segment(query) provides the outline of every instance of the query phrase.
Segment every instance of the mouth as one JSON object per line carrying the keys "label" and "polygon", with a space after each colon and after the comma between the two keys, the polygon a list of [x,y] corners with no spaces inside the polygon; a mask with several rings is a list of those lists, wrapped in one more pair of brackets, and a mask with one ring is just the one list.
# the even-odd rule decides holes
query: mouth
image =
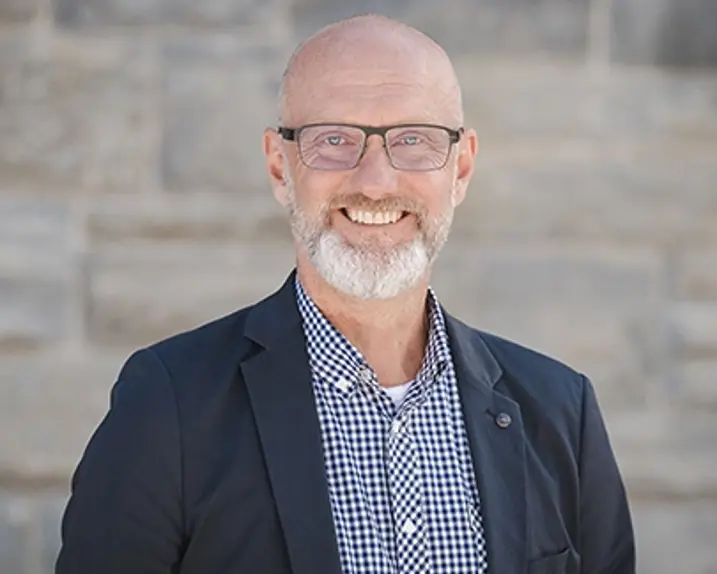
{"label": "mouth", "polygon": [[343,208],[339,211],[353,223],[368,226],[384,226],[394,224],[401,220],[410,213],[406,211],[384,211],[380,212],[360,210],[349,208]]}

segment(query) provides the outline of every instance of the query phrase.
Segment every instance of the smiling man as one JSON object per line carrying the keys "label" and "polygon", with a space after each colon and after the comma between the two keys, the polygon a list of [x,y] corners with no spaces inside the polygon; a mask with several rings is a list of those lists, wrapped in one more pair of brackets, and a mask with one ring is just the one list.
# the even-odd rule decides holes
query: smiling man
{"label": "smiling man", "polygon": [[466,325],[444,311],[429,285],[431,268],[449,234],[454,212],[466,194],[478,148],[476,132],[464,128],[460,88],[449,59],[439,46],[415,29],[379,16],[360,16],[328,26],[300,46],[290,61],[282,84],[279,127],[265,131],[264,148],[273,194],[288,213],[296,250],[296,268],[277,292],[255,305],[137,352],[126,363],[112,392],[112,406],[91,440],[73,478],[72,493],[64,518],[57,574],[223,574],[251,572],[266,574],[634,574],[635,552],[629,506],[592,386],[586,377],[552,359]]}

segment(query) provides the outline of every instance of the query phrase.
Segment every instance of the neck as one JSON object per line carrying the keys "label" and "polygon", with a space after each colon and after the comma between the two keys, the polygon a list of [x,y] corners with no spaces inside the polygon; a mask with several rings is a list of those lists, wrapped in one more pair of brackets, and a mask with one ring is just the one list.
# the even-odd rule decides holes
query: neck
{"label": "neck", "polygon": [[325,281],[310,263],[299,260],[297,264],[297,275],[303,287],[316,305],[332,324],[340,332],[359,350],[376,373],[380,384],[386,387],[400,385],[415,378],[422,364],[428,336],[428,319],[426,311],[426,301],[428,286],[428,275],[415,286],[393,298],[384,300],[360,300],[339,291]]}

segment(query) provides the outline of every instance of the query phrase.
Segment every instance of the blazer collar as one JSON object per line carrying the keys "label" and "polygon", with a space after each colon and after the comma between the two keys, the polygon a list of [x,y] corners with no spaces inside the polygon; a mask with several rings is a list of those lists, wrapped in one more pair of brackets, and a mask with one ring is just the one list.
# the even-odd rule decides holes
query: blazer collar
{"label": "blazer collar", "polygon": [[464,377],[459,382],[471,385],[483,385],[484,390],[491,390],[501,378],[503,370],[485,342],[480,332],[468,326],[444,310],[444,315],[452,354],[454,361],[463,373]]}
{"label": "blazer collar", "polygon": [[[245,324],[245,336],[266,349],[270,349],[282,344],[285,338],[300,335],[303,339],[303,331],[294,288],[296,272],[294,269],[278,290],[268,297],[255,305],[250,311]],[[441,305],[450,341],[452,355],[462,362],[469,375],[466,380],[469,384],[481,383],[491,390],[501,377],[502,369],[484,341],[479,331],[475,330],[451,315]]]}
{"label": "blazer collar", "polygon": [[326,479],[320,426],[314,400],[312,380],[301,322],[294,295],[292,273],[279,290],[250,310],[245,325],[245,336],[264,348],[241,361],[241,369],[253,410],[260,439],[293,574],[340,574],[341,568]]}
{"label": "blazer collar", "polygon": [[303,331],[301,323],[301,317],[298,309],[294,290],[295,270],[293,270],[279,289],[268,297],[259,302],[250,310],[246,320],[244,334],[248,338],[266,349],[271,349],[281,344],[286,337],[300,335],[303,339]]}
{"label": "blazer collar", "polygon": [[527,556],[527,513],[525,436],[520,406],[499,391],[499,383],[505,376],[501,367],[485,341],[484,335],[449,316],[447,323],[451,348],[457,376],[465,424],[478,486],[484,532],[487,543],[489,572],[524,572]]}

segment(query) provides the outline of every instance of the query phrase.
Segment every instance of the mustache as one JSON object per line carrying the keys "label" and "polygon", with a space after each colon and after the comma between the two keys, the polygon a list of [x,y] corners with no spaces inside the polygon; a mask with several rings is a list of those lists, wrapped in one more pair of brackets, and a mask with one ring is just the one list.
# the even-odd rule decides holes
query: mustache
{"label": "mustache", "polygon": [[392,197],[375,200],[371,199],[360,193],[343,196],[336,198],[330,202],[329,209],[343,209],[348,208],[360,210],[383,212],[395,211],[408,212],[420,215],[426,212],[425,206],[411,199],[399,197]]}

